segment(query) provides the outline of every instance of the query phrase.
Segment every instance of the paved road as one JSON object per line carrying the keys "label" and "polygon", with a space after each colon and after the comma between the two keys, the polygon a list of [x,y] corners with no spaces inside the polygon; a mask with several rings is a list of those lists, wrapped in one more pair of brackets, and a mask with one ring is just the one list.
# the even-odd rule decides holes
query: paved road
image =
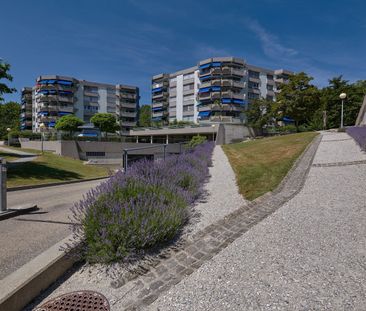
{"label": "paved road", "polygon": [[7,275],[26,263],[33,258],[70,234],[68,217],[69,213],[69,209],[73,202],[78,201],[87,190],[97,185],[102,181],[85,182],[66,185],[11,192],[8,193],[8,207],[29,203],[36,203],[40,209],[39,211],[5,220],[0,221],[0,279],[2,279]]}
{"label": "paved road", "polygon": [[[192,274],[160,297],[147,310],[315,310],[365,310],[366,302],[366,165],[365,156],[346,133],[325,133],[314,160],[314,165],[311,169],[302,191],[273,214],[247,232],[228,247]],[[352,162],[362,160],[363,164]]]}

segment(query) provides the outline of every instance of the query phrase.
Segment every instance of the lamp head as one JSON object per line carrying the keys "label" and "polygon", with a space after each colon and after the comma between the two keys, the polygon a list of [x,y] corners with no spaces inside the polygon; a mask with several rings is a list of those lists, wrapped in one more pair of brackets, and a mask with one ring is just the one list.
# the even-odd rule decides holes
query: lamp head
{"label": "lamp head", "polygon": [[9,132],[11,131],[11,128],[9,128],[5,129]]}
{"label": "lamp head", "polygon": [[339,96],[340,99],[345,99],[347,96],[347,94],[345,93],[341,93]]}

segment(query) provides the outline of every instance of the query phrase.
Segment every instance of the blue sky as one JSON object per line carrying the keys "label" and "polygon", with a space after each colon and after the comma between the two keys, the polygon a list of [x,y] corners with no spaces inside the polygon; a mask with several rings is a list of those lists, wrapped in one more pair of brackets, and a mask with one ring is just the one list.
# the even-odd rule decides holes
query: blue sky
{"label": "blue sky", "polygon": [[[325,86],[329,78],[342,74],[350,81],[366,79],[366,20],[364,16],[366,9],[366,2],[362,0],[305,1],[289,0],[220,0],[180,0],[156,1],[141,0],[101,1],[87,0],[37,1],[1,0],[0,5],[0,57],[11,64],[11,74],[15,77],[12,85],[19,90],[24,86],[32,86],[37,76],[41,74],[59,74],[94,81],[135,85],[140,87],[142,105],[150,102],[150,88],[151,76],[163,72],[171,72],[195,65],[201,59],[218,56],[235,56],[243,58],[253,65],[307,72],[315,78],[314,84]],[[19,93],[5,96],[5,100],[19,100]]]}

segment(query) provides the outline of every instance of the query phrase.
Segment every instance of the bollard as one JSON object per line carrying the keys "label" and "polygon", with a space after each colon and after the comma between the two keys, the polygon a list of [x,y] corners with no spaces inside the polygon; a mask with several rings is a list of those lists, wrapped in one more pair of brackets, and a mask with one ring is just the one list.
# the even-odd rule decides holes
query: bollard
{"label": "bollard", "polygon": [[2,158],[0,158],[0,213],[6,212],[7,210],[7,187],[6,185],[7,177],[6,160]]}

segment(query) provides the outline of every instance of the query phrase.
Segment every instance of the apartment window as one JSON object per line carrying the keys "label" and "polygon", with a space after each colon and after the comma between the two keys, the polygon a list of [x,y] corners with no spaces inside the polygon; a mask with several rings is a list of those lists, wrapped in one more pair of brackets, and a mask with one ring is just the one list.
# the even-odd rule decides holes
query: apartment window
{"label": "apartment window", "polygon": [[195,95],[184,95],[183,97],[183,101],[193,100],[195,97]]}
{"label": "apartment window", "polygon": [[193,84],[188,84],[183,86],[183,91],[192,90],[194,89],[194,84],[192,83]]}
{"label": "apartment window", "polygon": [[273,101],[274,99],[274,97],[272,96],[267,95],[266,98],[268,100]]}
{"label": "apartment window", "polygon": [[185,116],[183,117],[183,121],[189,121],[193,122],[194,120],[193,114],[192,116]]}
{"label": "apartment window", "polygon": [[107,113],[115,113],[115,108],[109,107],[107,107]]}
{"label": "apartment window", "polygon": [[248,82],[248,86],[249,88],[258,89],[259,87],[259,83],[250,81]]}
{"label": "apartment window", "polygon": [[92,111],[97,112],[99,109],[100,108],[96,106],[84,105],[84,110]]}
{"label": "apartment window", "polygon": [[86,152],[86,156],[89,157],[105,157],[105,152],[94,152],[90,151],[92,152]]}
{"label": "apartment window", "polygon": [[85,96],[84,94],[84,102],[93,103],[98,103],[98,99],[97,97],[89,96]]}
{"label": "apartment window", "polygon": [[275,86],[267,84],[267,90],[273,91],[274,87]]}
{"label": "apartment window", "polygon": [[255,71],[249,70],[249,77],[259,79],[260,77],[260,73]]}
{"label": "apartment window", "polygon": [[176,92],[176,87],[170,87],[169,91],[172,92]]}
{"label": "apartment window", "polygon": [[177,80],[176,76],[175,78],[170,79],[171,84],[172,82],[176,82]]}
{"label": "apartment window", "polygon": [[274,79],[274,75],[267,74],[267,79],[269,80],[273,80]]}
{"label": "apartment window", "polygon": [[98,87],[86,86],[84,86],[84,90],[85,92],[98,93]]}
{"label": "apartment window", "polygon": [[183,76],[183,80],[192,79],[194,78],[194,73],[190,73],[192,74],[187,74]]}
{"label": "apartment window", "polygon": [[194,105],[186,105],[188,106],[183,106],[183,112],[190,111],[194,111]]}
{"label": "apartment window", "polygon": [[259,94],[249,92],[248,95],[248,99],[259,99]]}
{"label": "apartment window", "polygon": [[107,88],[107,94],[110,95],[115,95],[116,91],[116,90],[111,88]]}

